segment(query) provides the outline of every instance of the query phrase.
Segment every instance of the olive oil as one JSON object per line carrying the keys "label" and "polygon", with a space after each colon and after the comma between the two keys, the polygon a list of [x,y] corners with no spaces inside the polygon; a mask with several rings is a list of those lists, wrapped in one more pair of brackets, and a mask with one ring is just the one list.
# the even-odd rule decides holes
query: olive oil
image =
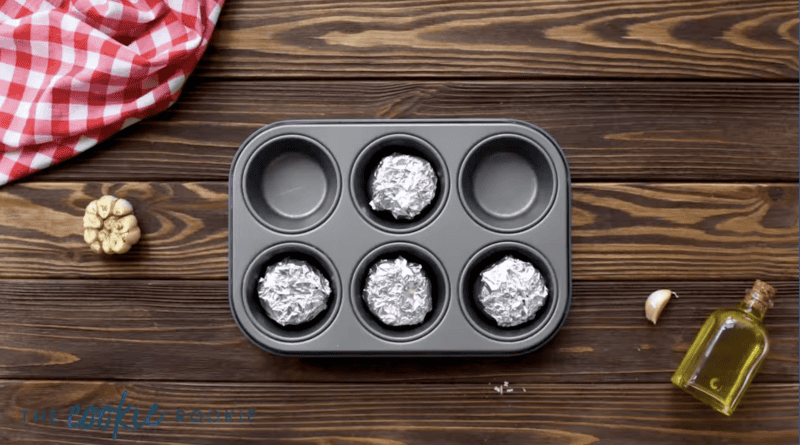
{"label": "olive oil", "polygon": [[745,298],[734,308],[714,311],[705,322],[671,379],[672,383],[725,415],[729,416],[733,413],[753,378],[760,368],[769,350],[769,341],[762,321],[767,309],[771,307],[775,289],[764,281],[756,280],[755,284],[746,294]]}

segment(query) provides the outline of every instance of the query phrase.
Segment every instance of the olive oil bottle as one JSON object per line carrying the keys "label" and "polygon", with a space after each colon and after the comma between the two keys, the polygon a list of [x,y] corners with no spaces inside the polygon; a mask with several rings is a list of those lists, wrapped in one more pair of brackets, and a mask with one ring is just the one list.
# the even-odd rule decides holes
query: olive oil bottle
{"label": "olive oil bottle", "polygon": [[772,307],[775,288],[757,279],[752,288],[748,290],[744,298],[735,308],[716,310],[707,319],[671,379],[672,383],[725,415],[729,416],[733,413],[753,378],[758,371],[769,350],[769,341],[762,321],[767,309]]}

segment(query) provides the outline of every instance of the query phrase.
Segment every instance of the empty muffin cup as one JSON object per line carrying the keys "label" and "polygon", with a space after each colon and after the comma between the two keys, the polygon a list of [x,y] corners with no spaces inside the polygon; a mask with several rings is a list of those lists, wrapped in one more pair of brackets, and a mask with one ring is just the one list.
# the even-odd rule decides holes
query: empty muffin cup
{"label": "empty muffin cup", "polygon": [[337,164],[330,152],[319,143],[308,137],[297,135],[282,135],[269,140],[256,150],[246,164],[243,181],[243,193],[246,204],[250,211],[262,224],[276,231],[287,233],[298,233],[312,229],[326,220],[336,207],[341,189],[341,178]]}
{"label": "empty muffin cup", "polygon": [[[449,303],[449,292],[448,281],[444,268],[437,258],[427,250],[414,244],[402,242],[397,242],[381,246],[371,252],[361,260],[355,270],[351,284],[351,303],[358,319],[366,329],[375,335],[383,339],[396,342],[411,341],[422,337],[431,332],[441,320]],[[414,263],[420,265],[429,283],[432,308],[424,317],[421,323],[412,325],[391,326],[382,322],[370,309],[364,298],[364,294],[370,269],[375,265],[383,260],[395,261],[399,258],[403,258],[409,263]]]}
{"label": "empty muffin cup", "polygon": [[[408,233],[419,229],[433,221],[443,208],[449,192],[449,182],[447,170],[443,158],[430,144],[418,137],[404,134],[391,134],[378,139],[369,144],[356,158],[351,174],[350,188],[354,203],[359,214],[372,225],[383,230],[396,233]],[[393,155],[407,155],[422,159],[431,165],[436,176],[436,190],[434,198],[418,212],[413,212],[414,216],[410,218],[399,218],[387,210],[374,210],[370,204],[371,198],[371,184],[374,178],[374,174],[382,160]]]}
{"label": "empty muffin cup", "polygon": [[469,151],[461,165],[458,180],[459,195],[468,214],[478,223],[491,230],[501,232],[515,232],[524,230],[534,225],[549,211],[556,194],[556,186],[554,168],[549,157],[543,149],[531,140],[520,135],[500,134],[488,138],[480,142]]}
{"label": "empty muffin cup", "polygon": [[[486,247],[477,252],[468,262],[459,280],[460,293],[460,304],[467,319],[473,327],[486,336],[499,341],[518,341],[533,335],[545,326],[548,321],[553,315],[559,295],[555,280],[555,273],[548,261],[537,251],[531,247],[517,242],[501,242]],[[543,306],[537,310],[533,318],[515,326],[505,327],[499,325],[497,321],[486,313],[479,297],[482,289],[481,273],[509,256],[530,263],[540,273],[548,292]]]}
{"label": "empty muffin cup", "polygon": [[[285,342],[294,342],[306,340],[319,334],[327,328],[333,320],[341,305],[341,285],[338,274],[331,260],[324,254],[316,248],[300,243],[283,243],[269,248],[263,251],[253,259],[246,271],[242,285],[242,295],[245,311],[248,317],[261,332],[277,340]],[[321,273],[328,282],[330,293],[326,303],[327,307],[311,319],[303,323],[281,325],[274,320],[266,313],[259,295],[259,281],[270,266],[276,265],[287,259],[306,263]]]}

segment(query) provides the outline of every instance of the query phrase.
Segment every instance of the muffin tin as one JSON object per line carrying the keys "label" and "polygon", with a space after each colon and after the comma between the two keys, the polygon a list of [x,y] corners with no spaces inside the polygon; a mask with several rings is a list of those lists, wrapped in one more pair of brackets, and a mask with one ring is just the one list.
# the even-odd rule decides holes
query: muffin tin
{"label": "muffin tin", "polygon": [[[281,355],[315,356],[396,355],[509,355],[534,351],[552,339],[566,320],[571,303],[570,171],[564,154],[550,135],[534,125],[514,120],[345,120],[337,121],[285,121],[266,126],[252,134],[239,149],[231,165],[229,199],[229,298],[233,317],[247,338],[266,351]],[[420,326],[388,327],[371,314],[361,296],[366,272],[374,262],[400,255],[423,266],[432,282],[433,309]],[[259,302],[256,287],[267,266],[287,257],[306,260],[327,276],[333,290],[327,309],[307,324],[283,327],[269,319]],[[509,253],[530,262],[543,274],[550,295],[533,320],[512,328],[499,328],[477,305],[480,271]],[[439,179],[436,198],[424,212],[411,221],[394,220],[391,215],[375,212],[369,207],[368,183],[371,172],[383,156],[395,153],[413,154],[431,162]]]}

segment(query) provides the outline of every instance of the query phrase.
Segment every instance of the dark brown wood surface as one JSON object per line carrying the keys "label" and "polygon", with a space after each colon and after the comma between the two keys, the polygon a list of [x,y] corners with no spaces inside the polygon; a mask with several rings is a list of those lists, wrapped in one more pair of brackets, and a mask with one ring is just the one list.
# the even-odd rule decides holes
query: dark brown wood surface
{"label": "dark brown wood surface", "polygon": [[[755,386],[747,393],[735,417],[709,416],[707,407],[668,384],[522,384],[508,382],[513,392],[496,393],[497,381],[480,384],[257,384],[78,381],[4,381],[0,381],[0,398],[11,402],[0,408],[0,431],[10,442],[58,445],[66,443],[241,444],[305,443],[316,444],[407,444],[524,443],[570,445],[609,443],[628,445],[653,444],[796,444],[798,384],[772,384]],[[126,405],[137,405],[142,413],[139,422],[153,403],[158,403],[158,414],[166,414],[160,425],[128,431],[121,428],[115,441],[111,429],[69,429],[66,423],[71,405],[116,407],[126,390]],[[32,411],[43,403],[57,411],[55,424],[31,422]],[[123,418],[129,426],[132,422],[132,413]],[[192,422],[189,417],[195,409],[197,423]],[[183,422],[178,419],[178,410],[184,411]],[[248,423],[247,410],[255,410]]]}
{"label": "dark brown wood surface", "polygon": [[[0,278],[125,278],[224,279],[227,275],[227,184],[223,182],[185,183],[67,183],[32,182],[11,185],[0,190],[0,197],[6,204],[0,210],[0,227],[5,235],[0,240]],[[651,279],[671,279],[678,275],[685,279],[733,279],[756,276],[766,279],[798,279],[798,188],[797,184],[613,183],[578,183],[572,187],[573,247],[573,277],[578,280]],[[91,200],[106,193],[129,199],[137,210],[144,235],[136,249],[121,258],[100,257],[86,248],[80,228],[85,207]]]}
{"label": "dark brown wood surface", "polygon": [[[208,50],[173,108],[131,127],[75,159],[0,188],[0,444],[338,444],[369,445],[493,443],[500,444],[794,444],[798,443],[798,308],[798,3],[785,0],[569,1],[441,1],[227,0]],[[537,124],[553,135],[565,151],[571,169],[574,300],[566,325],[552,342],[536,353],[511,358],[288,358],[271,355],[251,344],[238,330],[228,307],[228,174],[233,156],[244,139],[261,126],[285,119],[448,118],[516,118]],[[754,278],[769,280],[779,291],[765,322],[772,342],[769,357],[732,418],[721,415],[671,385],[668,380],[709,312],[737,304]],[[132,201],[143,230],[143,240],[126,256],[110,258],[94,255],[83,242],[81,223],[85,205],[108,192]],[[128,402],[144,412],[154,402],[169,414],[160,426],[122,431],[70,429],[65,423],[71,405],[116,406],[125,390]],[[254,411],[254,422],[177,422],[177,410]],[[644,298],[657,288],[677,291],[655,327],[644,319]],[[33,411],[58,410],[57,423],[32,422]]]}
{"label": "dark brown wood surface", "polygon": [[128,128],[109,141],[60,166],[45,171],[30,179],[38,181],[194,181],[227,180],[233,154],[250,133],[269,123],[288,119],[405,118],[514,118],[538,124],[556,138],[568,157],[573,182],[619,181],[716,181],[796,182],[798,175],[797,150],[798,130],[797,83],[712,82],[602,82],[494,81],[490,82],[248,81],[225,81],[191,81],[184,90],[179,101],[167,111]]}
{"label": "dark brown wood surface", "polygon": [[[0,378],[132,379],[137,380],[284,382],[482,383],[501,381],[532,383],[554,383],[667,382],[705,319],[714,309],[736,306],[751,283],[747,281],[574,282],[574,300],[567,323],[551,344],[537,353],[509,358],[362,358],[335,359],[283,358],[262,352],[243,337],[230,314],[227,282],[118,280],[0,280],[4,297],[0,302]],[[798,379],[798,287],[796,281],[774,282],[779,296],[765,321],[773,347],[755,383],[796,383]],[[656,326],[644,319],[643,301],[647,294],[658,288],[672,289],[681,297],[670,302]],[[73,300],[80,300],[79,310]]]}
{"label": "dark brown wood surface", "polygon": [[355,1],[302,1],[228,0],[208,53],[198,68],[198,75],[213,77],[349,78],[400,77],[476,77],[527,78],[534,77],[796,79],[798,70],[797,39],[797,3],[786,0],[733,2],[728,0],[638,1],[634,0],[552,1],[471,1],[413,0],[397,2]]}

